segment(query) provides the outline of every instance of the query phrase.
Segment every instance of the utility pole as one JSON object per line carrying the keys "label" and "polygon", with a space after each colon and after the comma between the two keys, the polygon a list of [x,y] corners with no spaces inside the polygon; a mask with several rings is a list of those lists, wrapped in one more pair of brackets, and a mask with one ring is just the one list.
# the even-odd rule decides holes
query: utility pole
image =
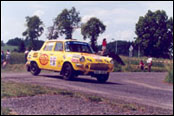
{"label": "utility pole", "polygon": [[116,51],[115,49],[116,53],[114,54],[117,54],[117,40],[116,43],[116,49],[115,47]]}
{"label": "utility pole", "polygon": [[113,43],[115,40],[115,54],[117,54],[117,41],[113,38],[112,37]]}
{"label": "utility pole", "polygon": [[138,57],[140,57],[140,45],[138,45]]}
{"label": "utility pole", "polygon": [[129,48],[129,57],[132,57],[133,55],[133,48],[132,44]]}

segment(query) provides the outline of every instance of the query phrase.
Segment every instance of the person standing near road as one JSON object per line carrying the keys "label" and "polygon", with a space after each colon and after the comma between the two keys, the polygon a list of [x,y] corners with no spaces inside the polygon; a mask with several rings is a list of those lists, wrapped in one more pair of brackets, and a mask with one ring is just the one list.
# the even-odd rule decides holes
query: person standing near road
{"label": "person standing near road", "polygon": [[25,62],[27,62],[27,57],[29,52],[27,47],[24,53],[25,55]]}
{"label": "person standing near road", "polygon": [[1,63],[2,65],[5,59],[5,56],[4,51],[1,51]]}
{"label": "person standing near road", "polygon": [[3,66],[1,67],[5,68],[6,66],[10,61],[10,56],[11,54],[9,50],[7,50],[6,55],[6,57],[4,56]]}
{"label": "person standing near road", "polygon": [[107,41],[106,43],[106,38],[104,38],[102,44],[102,54],[103,56],[106,51]]}
{"label": "person standing near road", "polygon": [[6,63],[7,65],[10,61],[10,57],[11,55],[10,50],[7,50],[6,55]]}
{"label": "person standing near road", "polygon": [[150,56],[147,60],[148,67],[148,71],[151,72],[152,60],[152,58]]}
{"label": "person standing near road", "polygon": [[141,60],[139,64],[140,69],[143,71],[144,69],[144,64],[142,60]]}

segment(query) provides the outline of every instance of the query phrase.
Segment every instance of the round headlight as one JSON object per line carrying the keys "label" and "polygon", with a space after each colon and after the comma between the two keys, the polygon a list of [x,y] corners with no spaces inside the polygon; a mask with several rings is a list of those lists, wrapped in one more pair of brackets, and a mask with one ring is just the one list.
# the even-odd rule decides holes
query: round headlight
{"label": "round headlight", "polygon": [[85,62],[85,57],[83,56],[80,58],[80,62]]}
{"label": "round headlight", "polygon": [[114,64],[114,60],[113,59],[109,62],[112,64]]}

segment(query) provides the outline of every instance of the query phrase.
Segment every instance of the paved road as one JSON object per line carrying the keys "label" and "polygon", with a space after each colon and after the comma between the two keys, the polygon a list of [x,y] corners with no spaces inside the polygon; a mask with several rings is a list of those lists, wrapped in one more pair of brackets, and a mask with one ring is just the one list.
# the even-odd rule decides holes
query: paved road
{"label": "paved road", "polygon": [[37,84],[46,86],[59,88],[66,89],[70,89],[78,91],[93,93],[95,94],[99,94],[106,97],[106,96],[111,98],[122,99],[129,102],[134,102],[148,105],[156,107],[156,106],[159,107],[173,110],[173,85],[164,82],[164,79],[167,73],[142,72],[128,73],[111,73],[109,79],[107,83],[103,84],[98,83],[95,78],[91,78],[87,76],[81,76],[77,78],[73,81],[69,81],[63,80],[61,76],[58,75],[58,73],[51,72],[49,73],[44,72],[42,73],[38,76],[33,76],[29,73],[23,72],[19,73],[1,73],[2,80],[19,82]]}

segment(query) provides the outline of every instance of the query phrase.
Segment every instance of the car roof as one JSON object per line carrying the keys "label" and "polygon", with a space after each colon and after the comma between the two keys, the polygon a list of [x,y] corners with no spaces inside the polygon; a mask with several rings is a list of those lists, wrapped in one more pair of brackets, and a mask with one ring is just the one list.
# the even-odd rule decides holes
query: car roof
{"label": "car roof", "polygon": [[52,40],[46,40],[46,42],[53,42],[60,41],[64,42],[69,41],[76,41],[83,42],[85,41],[80,41],[76,39],[56,39]]}

